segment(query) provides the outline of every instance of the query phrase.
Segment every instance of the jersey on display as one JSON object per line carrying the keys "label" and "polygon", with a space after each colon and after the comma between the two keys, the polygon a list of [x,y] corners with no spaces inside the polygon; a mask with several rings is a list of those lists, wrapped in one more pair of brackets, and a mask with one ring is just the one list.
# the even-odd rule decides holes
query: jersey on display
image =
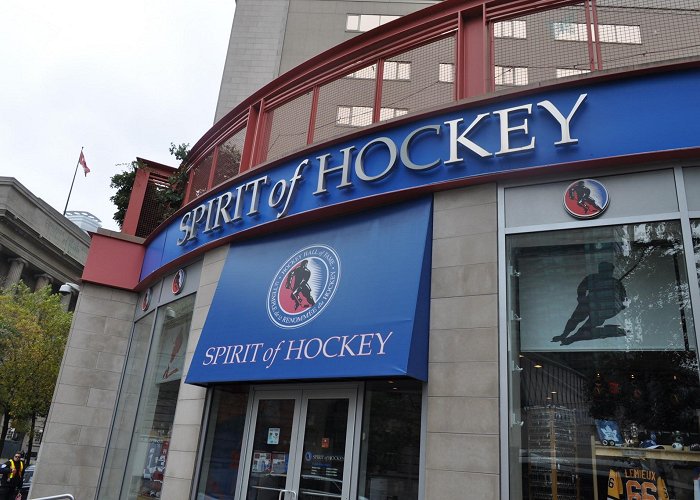
{"label": "jersey on display", "polygon": [[668,494],[665,482],[661,475],[654,471],[638,468],[628,468],[624,469],[611,469],[609,473],[607,500],[669,500]]}

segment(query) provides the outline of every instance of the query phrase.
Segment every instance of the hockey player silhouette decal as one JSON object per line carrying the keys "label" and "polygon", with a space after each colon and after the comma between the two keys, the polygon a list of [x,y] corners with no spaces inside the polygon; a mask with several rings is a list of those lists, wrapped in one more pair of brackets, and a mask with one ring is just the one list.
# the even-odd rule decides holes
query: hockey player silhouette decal
{"label": "hockey player silhouette decal", "polygon": [[281,266],[274,277],[269,289],[267,304],[268,314],[273,323],[282,328],[296,328],[311,321],[320,314],[332,299],[338,286],[340,278],[340,260],[336,250],[326,245],[311,245],[295,252]]}
{"label": "hockey player silhouette decal", "polygon": [[579,341],[625,336],[627,332],[619,325],[610,324],[602,326],[605,321],[613,317],[626,308],[627,294],[621,280],[614,277],[614,265],[608,262],[599,262],[597,273],[590,274],[583,278],[577,288],[577,305],[566,324],[562,333],[552,338],[552,342],[558,342],[562,345],[567,345]]}
{"label": "hockey player silhouette decal", "polygon": [[291,289],[291,296],[294,301],[294,310],[296,311],[300,306],[305,307],[313,306],[315,302],[312,296],[312,291],[308,281],[311,277],[311,272],[307,266],[309,260],[303,260],[300,264],[293,268],[291,272],[287,276],[285,287],[287,289]]}
{"label": "hockey player silhouette decal", "polygon": [[595,180],[589,179],[574,181],[567,188],[564,195],[564,206],[568,213],[577,218],[584,219],[596,217],[603,213],[607,207],[609,202],[609,197],[606,189],[603,184]]}

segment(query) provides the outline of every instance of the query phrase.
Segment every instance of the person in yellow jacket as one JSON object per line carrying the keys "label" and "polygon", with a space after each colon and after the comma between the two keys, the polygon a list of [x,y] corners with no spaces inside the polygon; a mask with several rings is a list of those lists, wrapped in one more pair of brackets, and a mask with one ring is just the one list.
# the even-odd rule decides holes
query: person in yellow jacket
{"label": "person in yellow jacket", "polygon": [[2,488],[0,488],[0,500],[14,500],[20,492],[21,487],[23,483],[24,473],[24,462],[21,454],[18,452],[14,454],[13,458],[0,465],[0,474],[2,474]]}

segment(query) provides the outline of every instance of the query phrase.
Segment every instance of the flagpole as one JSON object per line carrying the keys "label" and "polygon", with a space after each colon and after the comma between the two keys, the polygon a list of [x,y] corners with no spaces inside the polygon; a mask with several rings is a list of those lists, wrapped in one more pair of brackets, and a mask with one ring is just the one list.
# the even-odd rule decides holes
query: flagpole
{"label": "flagpole", "polygon": [[81,151],[76,166],[73,178],[66,203],[63,213],[64,217],[65,216],[70,198],[72,191],[74,183],[80,163],[80,155],[82,155],[83,147],[81,147]]}

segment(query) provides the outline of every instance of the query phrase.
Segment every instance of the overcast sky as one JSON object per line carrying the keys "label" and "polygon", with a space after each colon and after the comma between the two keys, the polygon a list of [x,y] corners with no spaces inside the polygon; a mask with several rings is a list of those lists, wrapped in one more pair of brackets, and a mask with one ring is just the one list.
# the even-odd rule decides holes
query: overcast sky
{"label": "overcast sky", "polygon": [[62,213],[66,202],[81,147],[91,172],[85,176],[80,168],[67,210],[86,210],[96,215],[107,229],[118,229],[112,218],[115,208],[109,200],[114,191],[109,187],[111,175],[126,169],[124,165],[139,157],[178,166],[168,151],[171,142],[193,144],[212,126],[235,5],[234,0],[125,0],[110,2],[90,0],[39,1],[5,0],[1,2],[0,57],[0,176],[15,177],[27,188]]}

